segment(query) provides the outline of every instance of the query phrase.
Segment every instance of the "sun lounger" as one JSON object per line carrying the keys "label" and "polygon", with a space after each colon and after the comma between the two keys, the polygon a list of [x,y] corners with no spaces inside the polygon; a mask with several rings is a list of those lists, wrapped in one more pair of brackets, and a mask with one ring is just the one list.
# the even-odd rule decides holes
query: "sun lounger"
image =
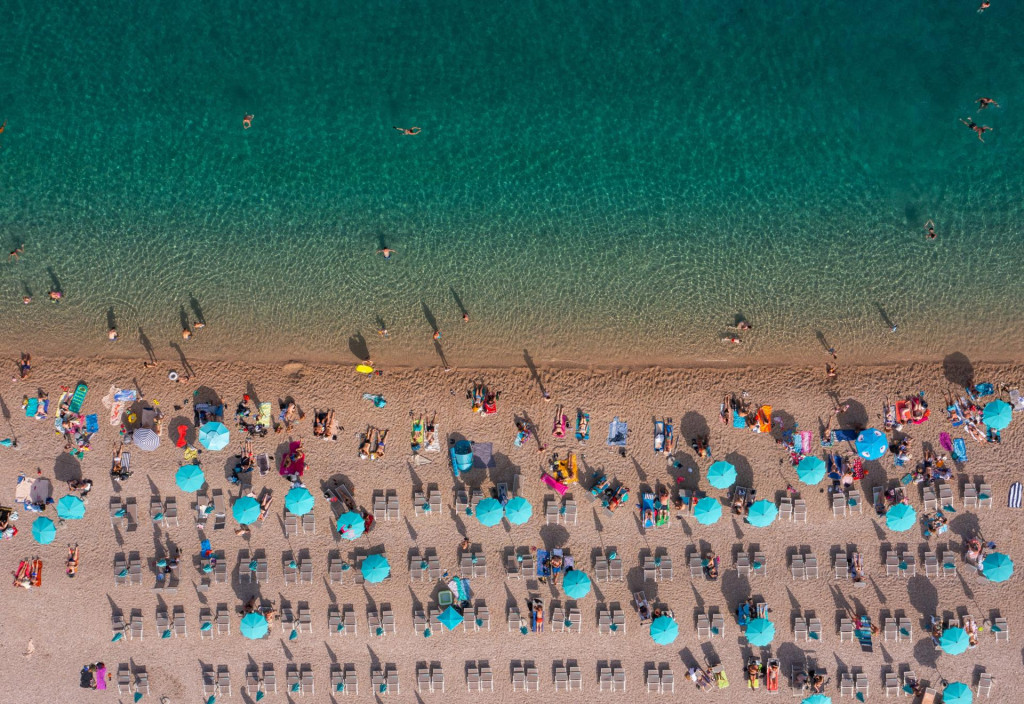
{"label": "sun lounger", "polygon": [[817,579],[819,576],[818,564],[817,557],[810,553],[804,553],[805,574],[807,579]]}
{"label": "sun lounger", "polygon": [[794,630],[794,641],[798,642],[802,640],[807,641],[808,637],[807,618],[800,616],[796,616],[794,619],[793,632]]}
{"label": "sun lounger", "polygon": [[[980,483],[978,491],[978,508],[992,508],[993,504],[993,491],[990,485],[984,483]],[[1017,503],[1017,508],[1019,508],[1020,487],[1020,483],[1015,483],[1010,490],[1011,498],[1014,494],[1014,489],[1016,489]],[[1012,499],[1009,503],[1010,507],[1014,508]]]}
{"label": "sun lounger", "polygon": [[846,552],[840,552],[836,554],[834,563],[835,579],[849,579],[849,561]]}
{"label": "sun lounger", "polygon": [[925,573],[928,578],[940,577],[940,569],[938,559],[935,553],[931,551],[926,551],[924,554],[924,561]]}
{"label": "sun lounger", "polygon": [[802,580],[806,579],[806,574],[804,560],[803,556],[800,554],[793,554],[791,558],[791,562],[790,566],[791,570],[791,575],[793,580]]}
{"label": "sun lounger", "polygon": [[173,615],[173,633],[175,637],[179,636],[183,637],[187,637],[187,625],[184,610],[176,611]]}
{"label": "sun lounger", "polygon": [[141,559],[136,556],[130,556],[128,562],[128,573],[130,584],[137,586],[142,584],[142,568]]}
{"label": "sun lounger", "polygon": [[807,520],[807,510],[805,501],[802,499],[794,499],[793,506],[793,523],[802,523],[806,524]]}

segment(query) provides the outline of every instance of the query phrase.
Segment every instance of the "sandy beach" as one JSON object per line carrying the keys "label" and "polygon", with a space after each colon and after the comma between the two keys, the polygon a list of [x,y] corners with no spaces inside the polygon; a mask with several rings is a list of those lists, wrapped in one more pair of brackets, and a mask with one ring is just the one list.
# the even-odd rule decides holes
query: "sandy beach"
{"label": "sandy beach", "polygon": [[[273,664],[279,687],[265,701],[301,698],[285,690],[288,665],[312,667],[317,702],[344,698],[330,687],[331,664],[355,668],[361,699],[383,696],[369,685],[372,664],[394,665],[404,700],[412,700],[418,663],[443,667],[447,701],[470,701],[464,674],[469,661],[487,661],[494,674],[494,700],[512,701],[511,665],[533,662],[539,673],[538,701],[581,700],[598,691],[598,667],[622,665],[628,696],[641,693],[649,667],[671,668],[677,695],[698,695],[685,675],[690,665],[721,662],[732,683],[726,692],[748,699],[764,695],[745,688],[742,670],[749,653],[781,660],[780,695],[788,697],[790,668],[811,653],[829,672],[828,694],[837,699],[842,672],[864,672],[873,700],[885,696],[883,672],[911,670],[940,693],[943,680],[976,686],[982,670],[997,678],[990,700],[1015,702],[1013,674],[1022,667],[1017,639],[1024,621],[1011,605],[1022,594],[1018,576],[1000,585],[979,577],[963,563],[963,541],[980,534],[1017,561],[1021,553],[1020,514],[1007,508],[1007,490],[1020,477],[1021,429],[1011,424],[999,445],[968,441],[968,461],[954,472],[955,511],[946,534],[927,539],[920,528],[892,534],[869,506],[848,517],[834,517],[825,486],[799,486],[788,454],[773,438],[720,423],[719,407],[728,392],[771,406],[786,429],[811,430],[819,457],[818,433],[836,402],[850,404],[838,427],[880,426],[883,400],[922,391],[932,407],[929,422],[904,428],[915,439],[915,462],[923,442],[937,447],[942,430],[959,437],[943,413],[942,393],[951,386],[942,364],[841,368],[839,379],[827,380],[819,367],[759,367],[684,369],[548,369],[540,359],[536,376],[527,369],[386,369],[382,377],[361,377],[349,366],[217,364],[197,361],[189,383],[171,383],[166,365],[144,370],[140,362],[36,358],[31,379],[3,382],[3,421],[19,446],[0,450],[3,469],[2,505],[12,506],[18,473],[51,478],[55,500],[67,493],[66,480],[80,475],[95,481],[84,519],[59,525],[54,543],[40,546],[31,537],[32,514],[20,511],[17,536],[0,544],[8,568],[37,555],[44,565],[41,587],[0,591],[5,666],[0,681],[18,702],[89,701],[119,697],[113,680],[104,694],[79,689],[79,670],[99,660],[114,674],[122,662],[148,671],[151,701],[203,702],[202,670],[227,666],[234,698],[241,696],[247,667]],[[290,435],[274,433],[254,441],[254,452],[275,453],[275,469],[265,476],[253,473],[253,491],[273,490],[275,503],[249,537],[236,536],[230,508],[224,529],[205,528],[214,549],[225,553],[229,582],[202,589],[194,495],[178,490],[174,477],[183,457],[166,430],[179,417],[192,418],[191,399],[200,386],[222,397],[232,441],[225,450],[200,455],[209,491],[221,490],[231,504],[239,489],[227,481],[243,439],[230,415],[245,392],[264,402],[292,397],[305,414],[290,436],[303,439],[309,467],[303,479],[315,497],[316,534],[284,535],[283,498],[289,484],[275,470]],[[739,484],[756,488],[758,497],[777,501],[792,483],[809,508],[806,525],[782,519],[759,529],[727,514],[710,527],[673,508],[668,526],[642,531],[638,502],[642,488],[683,487],[724,498],[704,477],[711,460],[695,458],[688,441],[708,432],[714,457],[736,465]],[[430,463],[410,463],[410,412],[435,414],[443,444],[450,432],[493,447],[494,467],[462,475],[464,486],[489,490],[520,475],[520,493],[534,506],[527,525],[487,527],[454,509],[454,478],[445,452],[424,455]],[[487,577],[470,579],[474,601],[490,610],[490,629],[415,634],[412,610],[433,607],[440,582],[409,580],[409,554],[436,552],[443,570],[456,574],[463,535],[487,561]],[[564,548],[592,578],[594,555],[616,553],[623,563],[624,580],[598,584],[574,605],[558,587],[504,574],[510,549]],[[119,437],[101,400],[111,386],[136,389],[165,413],[162,444],[154,453],[132,449],[132,478],[117,486],[109,478],[111,452]],[[600,469],[632,488],[630,502],[610,516],[589,498],[590,470],[565,494],[580,506],[576,524],[545,524],[545,504],[557,497],[539,478],[549,453],[577,452],[587,470]],[[19,403],[41,387],[54,399],[81,379],[91,386],[82,412],[99,414],[100,430],[81,463],[64,453],[51,421],[25,418]],[[395,491],[401,518],[377,521],[370,533],[354,542],[340,541],[332,528],[336,508],[323,499],[320,485],[339,476],[354,488],[357,502],[369,510],[375,492]],[[956,657],[935,650],[926,627],[930,615],[1008,619],[1009,644],[985,628],[976,648]],[[266,639],[252,641],[240,636],[238,610],[256,594],[276,607],[310,608],[313,629],[294,638],[276,623]],[[913,636],[890,642],[877,634],[868,653],[857,640],[839,642],[840,617],[909,618]],[[748,597],[767,602],[777,633],[770,647],[751,649],[736,624],[735,606]],[[344,572],[342,584],[328,581],[328,558],[337,555],[354,565],[358,556],[384,550],[391,562],[391,578],[380,584],[355,584],[355,569]],[[656,646],[631,604],[631,593],[643,590],[653,605],[673,610],[680,634],[672,645]],[[543,633],[509,632],[507,610],[541,597],[548,623]],[[552,437],[552,420],[559,404],[573,421],[578,407],[591,413],[590,441]],[[156,594],[153,564],[175,546],[182,552],[177,593]],[[358,436],[370,425],[389,429],[387,458],[371,462],[357,458]],[[240,550],[266,554],[270,580],[265,586],[239,582]],[[832,559],[838,551],[861,552],[866,579],[860,584],[833,578]],[[653,418],[673,418],[678,445],[674,463],[652,448]],[[142,586],[115,586],[113,559],[119,553],[140,556],[143,566]],[[869,474],[856,485],[863,494],[902,475],[889,456],[864,465]],[[138,529],[113,528],[107,507],[113,495],[137,500]],[[500,393],[496,415],[472,414],[466,392],[479,380]],[[1024,366],[977,364],[973,380],[1015,386]],[[925,577],[922,553],[949,548],[955,555],[955,576]],[[689,577],[689,556],[710,550],[722,557],[718,581]],[[582,672],[583,692],[555,693],[553,667],[574,660]],[[891,548],[917,556],[917,577],[886,576],[884,553]],[[184,612],[188,636],[161,638],[154,616],[159,608]],[[818,580],[793,580],[788,562],[795,552],[816,554],[821,567]],[[967,481],[991,484],[992,508],[963,509],[961,491]],[[341,427],[334,442],[312,437],[314,410],[334,409]],[[111,617],[142,615],[144,637],[112,642]],[[555,606],[578,606],[583,622],[579,633],[557,633],[550,615]],[[413,490],[437,488],[443,500],[441,515],[414,516]],[[695,616],[711,607],[724,615],[724,632],[709,639],[696,637]],[[283,572],[292,555],[313,560],[312,584],[285,584]],[[652,553],[674,563],[673,580],[645,581],[641,563]],[[379,637],[367,627],[367,609],[391,607],[397,631]],[[328,607],[353,610],[359,632],[339,634],[328,629]],[[151,497],[177,498],[178,523],[151,520]],[[597,632],[598,608],[623,609],[626,627],[606,635]],[[797,615],[819,618],[821,639],[794,642],[793,623]],[[737,553],[764,552],[764,574],[740,575],[733,566]],[[625,454],[604,443],[613,416],[630,424]],[[230,612],[230,633],[201,633],[201,622],[224,605]],[[517,448],[514,415],[526,413],[547,449],[532,439]],[[67,545],[78,543],[81,563],[76,579],[63,574]],[[362,394],[381,394],[388,405],[377,409]],[[910,500],[921,514],[921,493],[911,485]]]}

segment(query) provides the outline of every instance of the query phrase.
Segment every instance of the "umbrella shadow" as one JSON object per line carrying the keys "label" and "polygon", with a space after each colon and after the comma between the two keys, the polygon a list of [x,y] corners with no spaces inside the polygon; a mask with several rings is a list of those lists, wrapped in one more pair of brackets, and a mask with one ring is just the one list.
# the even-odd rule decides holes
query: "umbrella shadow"
{"label": "umbrella shadow", "polygon": [[961,388],[969,387],[974,385],[974,368],[967,356],[960,352],[955,352],[946,356],[943,361],[943,368],[944,376],[948,382]]}
{"label": "umbrella shadow", "polygon": [[370,360],[370,354],[368,344],[360,331],[358,331],[349,337],[348,344],[351,352],[359,361],[366,361]]}
{"label": "umbrella shadow", "polygon": [[74,480],[81,479],[82,475],[82,471],[81,462],[66,452],[58,456],[55,461],[54,472],[54,477],[56,481],[67,482]]}

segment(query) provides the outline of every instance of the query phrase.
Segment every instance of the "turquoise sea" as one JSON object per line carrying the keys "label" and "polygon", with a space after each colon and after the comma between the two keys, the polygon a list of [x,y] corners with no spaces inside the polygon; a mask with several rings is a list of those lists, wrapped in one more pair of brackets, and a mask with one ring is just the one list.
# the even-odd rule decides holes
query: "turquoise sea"
{"label": "turquoise sea", "polygon": [[[849,360],[933,359],[957,350],[982,359],[1019,357],[1024,300],[1018,291],[1024,243],[1024,6],[997,0],[981,15],[973,2],[813,2],[442,1],[124,2],[43,3],[9,0],[0,70],[0,237],[9,250],[26,243],[21,260],[1,263],[0,308],[8,353],[140,356],[139,328],[160,358],[177,359],[182,317],[208,323],[184,349],[189,358],[353,360],[365,341],[378,364],[434,364],[433,319],[450,365],[522,364],[524,348],[539,363],[777,362],[823,358],[819,332]],[[756,326],[737,348],[718,341],[739,312]],[[983,144],[957,119],[968,115],[993,128]],[[1002,107],[976,113],[975,98],[994,97]],[[110,316],[122,333],[117,347],[105,340]],[[922,224],[934,218],[939,239],[926,241]],[[421,126],[421,134],[405,137],[391,126]],[[45,292],[56,285],[65,299],[51,306]],[[389,263],[374,251],[385,244],[398,252]],[[379,318],[391,332],[389,341],[378,339]]]}

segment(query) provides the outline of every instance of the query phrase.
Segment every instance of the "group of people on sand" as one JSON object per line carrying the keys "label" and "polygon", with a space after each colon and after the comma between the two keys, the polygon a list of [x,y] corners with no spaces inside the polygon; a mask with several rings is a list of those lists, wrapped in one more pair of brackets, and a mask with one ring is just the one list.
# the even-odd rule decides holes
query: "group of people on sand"
{"label": "group of people on sand", "polygon": [[373,426],[369,427],[364,435],[360,444],[358,455],[360,459],[365,459],[376,460],[385,458],[388,429],[381,430]]}

